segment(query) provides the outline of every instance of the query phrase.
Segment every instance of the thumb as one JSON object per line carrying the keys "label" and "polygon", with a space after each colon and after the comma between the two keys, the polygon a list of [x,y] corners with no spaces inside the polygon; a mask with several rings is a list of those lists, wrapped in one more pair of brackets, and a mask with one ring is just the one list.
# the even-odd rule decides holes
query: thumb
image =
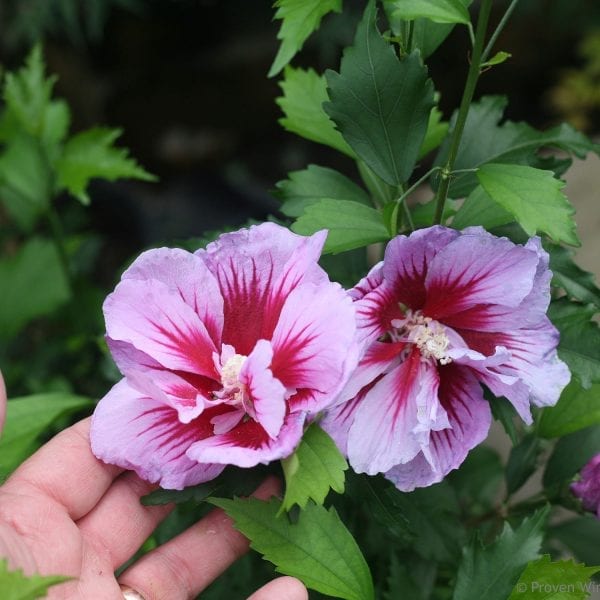
{"label": "thumb", "polygon": [[6,402],[7,402],[4,382],[1,371],[0,373],[0,434],[3,428],[6,414]]}

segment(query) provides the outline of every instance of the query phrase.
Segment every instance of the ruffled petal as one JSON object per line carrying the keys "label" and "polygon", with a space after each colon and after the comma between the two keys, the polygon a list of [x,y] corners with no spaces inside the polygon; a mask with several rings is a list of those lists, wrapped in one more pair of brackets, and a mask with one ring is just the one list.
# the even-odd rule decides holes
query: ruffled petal
{"label": "ruffled petal", "polygon": [[240,382],[247,386],[247,391],[249,395],[253,416],[262,426],[271,438],[276,438],[283,424],[286,411],[285,387],[279,380],[274,377],[270,368],[273,355],[273,350],[270,343],[265,340],[259,340],[254,349],[244,363],[240,373]]}
{"label": "ruffled petal", "polygon": [[438,394],[441,403],[448,416],[450,427],[431,432],[429,442],[415,458],[406,464],[399,464],[384,474],[390,480],[402,491],[409,492],[418,487],[425,487],[441,481],[450,471],[460,466],[470,450],[486,438],[491,424],[491,413],[489,405],[483,398],[482,390],[475,376],[468,368],[455,365],[448,365],[439,369],[440,381]]}
{"label": "ruffled petal", "polygon": [[347,446],[349,462],[357,473],[364,472],[371,475],[387,471],[397,464],[409,461],[419,452],[424,441],[428,439],[430,430],[436,427],[447,426],[447,420],[437,399],[438,377],[435,365],[422,360],[419,351],[413,351],[403,363],[382,377],[371,389],[357,407],[349,433]]}
{"label": "ruffled petal", "polygon": [[423,313],[434,319],[445,322],[445,317],[466,311],[479,304],[498,304],[510,307],[517,307],[531,291],[540,258],[534,249],[518,246],[506,238],[498,238],[479,228],[470,228],[438,252],[430,264],[425,283],[427,300],[423,308]]}
{"label": "ruffled petal", "polygon": [[292,453],[302,438],[305,413],[292,413],[286,417],[277,437],[272,439],[260,424],[251,419],[240,424],[228,432],[221,435],[215,435],[195,443],[187,451],[188,458],[199,462],[229,464],[247,468],[255,466],[260,463],[267,464],[272,461],[287,457]]}
{"label": "ruffled petal", "polygon": [[212,340],[217,346],[220,342],[223,325],[223,300],[216,279],[201,259],[197,256],[184,250],[175,248],[162,248],[147,251],[141,254],[123,274],[121,279],[146,280],[156,280],[165,284],[169,290],[181,296],[185,303],[192,307],[206,328]]}
{"label": "ruffled petal", "polygon": [[258,339],[270,339],[287,296],[302,282],[321,283],[328,280],[326,274],[317,264],[326,236],[326,231],[319,232],[310,237],[299,236],[274,223],[265,223],[221,236],[204,250],[199,250],[196,254],[201,258],[216,277],[224,300],[224,315],[223,342],[234,346],[238,354],[249,355]]}
{"label": "ruffled petal", "polygon": [[151,398],[143,396],[123,379],[111,389],[99,403],[92,418],[90,436],[92,451],[101,460],[136,472],[141,478],[169,489],[179,489],[213,479],[224,469],[222,464],[199,464],[186,456],[186,452],[193,443],[212,434],[212,427],[204,416],[187,424],[180,423],[175,410]]}
{"label": "ruffled petal", "polygon": [[177,294],[169,289],[166,284],[156,280],[142,281],[127,279],[118,284],[114,292],[108,296],[104,304],[104,311],[108,336],[115,340],[129,343],[168,369],[185,371],[217,379],[218,375],[215,369],[212,356],[216,349],[214,344],[200,318],[188,304]]}
{"label": "ruffled petal", "polygon": [[324,285],[305,284],[291,292],[285,303],[273,335],[272,344],[274,355],[272,365],[273,374],[292,393],[305,387],[319,393],[312,394],[315,402],[308,410],[313,412],[321,410],[333,402],[358,362],[359,347],[355,339],[356,333],[355,310],[351,299],[338,284],[328,283]]}

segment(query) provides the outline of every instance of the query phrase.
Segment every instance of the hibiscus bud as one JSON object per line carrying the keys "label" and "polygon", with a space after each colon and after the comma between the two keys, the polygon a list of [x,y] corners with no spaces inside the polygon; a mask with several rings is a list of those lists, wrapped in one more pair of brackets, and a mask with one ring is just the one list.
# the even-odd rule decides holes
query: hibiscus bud
{"label": "hibiscus bud", "polygon": [[600,518],[600,454],[597,454],[584,466],[580,473],[580,479],[571,485],[571,490],[574,495],[581,499],[584,509],[588,511],[593,512]]}

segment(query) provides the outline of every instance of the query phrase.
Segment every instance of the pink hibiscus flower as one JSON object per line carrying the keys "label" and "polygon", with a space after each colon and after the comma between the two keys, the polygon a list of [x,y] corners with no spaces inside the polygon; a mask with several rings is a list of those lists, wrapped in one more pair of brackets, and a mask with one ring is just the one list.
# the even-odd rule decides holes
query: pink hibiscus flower
{"label": "pink hibiscus flower", "polygon": [[303,238],[278,225],[268,223],[226,235],[194,254],[178,249],[157,249],[143,253],[123,275],[114,292],[107,297],[104,306],[109,348],[124,377],[99,403],[92,419],[91,434],[92,451],[103,461],[136,471],[142,478],[176,490],[216,477],[227,464],[249,467],[288,456],[300,441],[307,416],[327,408],[340,392],[357,362],[355,307],[340,285],[331,282],[317,263],[327,232]]}
{"label": "pink hibiscus flower", "polygon": [[585,465],[581,471],[579,480],[571,484],[571,490],[574,495],[581,499],[583,508],[588,511],[596,513],[596,517],[600,518],[600,454],[597,454]]}
{"label": "pink hibiscus flower", "polygon": [[480,384],[485,384],[494,394],[508,397],[525,422],[531,423],[530,402],[538,406],[554,405],[571,374],[555,353],[559,335],[545,314],[550,299],[548,257],[535,237],[523,247],[472,227],[461,232],[438,226],[415,232],[410,237],[398,236],[389,243],[383,260],[351,292],[357,307],[359,335],[367,347],[354,375],[321,425],[332,435],[357,472],[382,473],[404,492],[441,481],[447,473],[461,464],[470,450],[487,436],[492,415]]}

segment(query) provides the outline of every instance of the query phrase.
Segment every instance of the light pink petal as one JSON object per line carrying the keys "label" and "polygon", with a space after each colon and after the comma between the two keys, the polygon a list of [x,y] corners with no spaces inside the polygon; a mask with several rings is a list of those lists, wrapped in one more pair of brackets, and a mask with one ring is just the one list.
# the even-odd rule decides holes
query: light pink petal
{"label": "light pink petal", "polygon": [[219,464],[199,464],[186,456],[186,452],[193,443],[210,435],[213,429],[207,420],[201,417],[188,424],[181,423],[175,410],[151,398],[143,396],[123,379],[110,390],[97,406],[92,419],[90,435],[92,451],[101,460],[136,472],[141,478],[169,489],[179,489],[213,479],[222,471],[223,466]]}
{"label": "light pink petal", "polygon": [[179,295],[187,305],[191,307],[200,318],[216,346],[220,343],[223,324],[223,300],[216,279],[201,259],[197,256],[184,250],[175,248],[161,248],[147,251],[141,254],[123,274],[122,279],[147,280],[156,280],[165,284],[169,290]]}
{"label": "light pink petal", "polygon": [[216,348],[200,318],[188,304],[177,294],[169,289],[166,284],[156,280],[142,281],[127,279],[118,284],[114,292],[108,296],[104,304],[104,310],[108,336],[115,340],[129,343],[168,369],[185,371],[216,379],[218,376],[213,363],[212,355]]}
{"label": "light pink petal", "polygon": [[314,412],[324,408],[333,402],[358,362],[359,347],[356,341],[356,326],[354,306],[350,298],[338,284],[329,283],[322,285],[304,284],[290,293],[284,305],[271,342],[274,354],[271,368],[275,377],[285,385],[288,391],[294,392],[299,389],[306,388],[320,392],[320,396],[310,410]]}
{"label": "light pink petal", "polygon": [[417,487],[425,487],[441,481],[450,471],[460,466],[470,450],[486,438],[491,422],[491,413],[488,402],[484,400],[481,388],[474,375],[468,368],[452,365],[440,367],[440,384],[438,393],[440,401],[448,416],[450,427],[432,432],[427,446],[411,462],[397,465],[386,473],[385,477],[392,481],[401,491],[410,492]]}
{"label": "light pink petal", "polygon": [[383,261],[380,261],[371,269],[367,275],[363,278],[352,288],[348,292],[353,300],[359,300],[367,294],[377,288],[383,282]]}
{"label": "light pink petal", "polygon": [[247,390],[254,413],[253,417],[259,422],[271,438],[276,438],[283,424],[286,411],[286,388],[279,380],[274,377],[270,368],[273,356],[273,350],[269,342],[265,340],[259,340],[251,353],[245,361],[240,372],[240,382],[247,386]]}
{"label": "light pink petal", "polygon": [[223,342],[233,345],[239,354],[249,355],[258,339],[270,339],[288,294],[302,282],[322,283],[328,280],[326,274],[317,264],[326,236],[326,231],[319,232],[310,237],[299,236],[274,223],[266,223],[224,235],[197,253],[216,277],[224,299],[224,316]]}
{"label": "light pink petal", "polygon": [[371,343],[390,330],[392,320],[397,319],[402,319],[404,314],[399,304],[396,288],[384,281],[380,285],[355,302],[357,324],[358,326],[358,338],[360,343],[365,344]]}
{"label": "light pink petal", "polygon": [[413,351],[403,363],[382,377],[371,389],[357,407],[348,438],[348,458],[354,470],[372,475],[387,471],[397,464],[409,461],[419,452],[431,429],[442,424],[447,426],[447,421],[437,399],[438,377],[436,367],[428,362],[422,361],[418,351]]}
{"label": "light pink petal", "polygon": [[300,441],[302,436],[305,417],[303,413],[288,414],[276,439],[271,439],[262,426],[252,419],[247,420],[225,434],[212,436],[195,443],[188,449],[187,454],[190,459],[205,463],[214,463],[231,464],[247,468],[255,466],[260,463],[267,464],[272,461],[287,457],[293,452]]}
{"label": "light pink petal", "polygon": [[500,304],[504,306],[517,307],[531,291],[539,260],[538,254],[534,249],[518,246],[506,238],[498,238],[480,229],[472,228],[439,251],[431,262],[425,282],[427,298],[423,311],[428,317],[445,322],[446,317],[468,310],[479,304]]}

